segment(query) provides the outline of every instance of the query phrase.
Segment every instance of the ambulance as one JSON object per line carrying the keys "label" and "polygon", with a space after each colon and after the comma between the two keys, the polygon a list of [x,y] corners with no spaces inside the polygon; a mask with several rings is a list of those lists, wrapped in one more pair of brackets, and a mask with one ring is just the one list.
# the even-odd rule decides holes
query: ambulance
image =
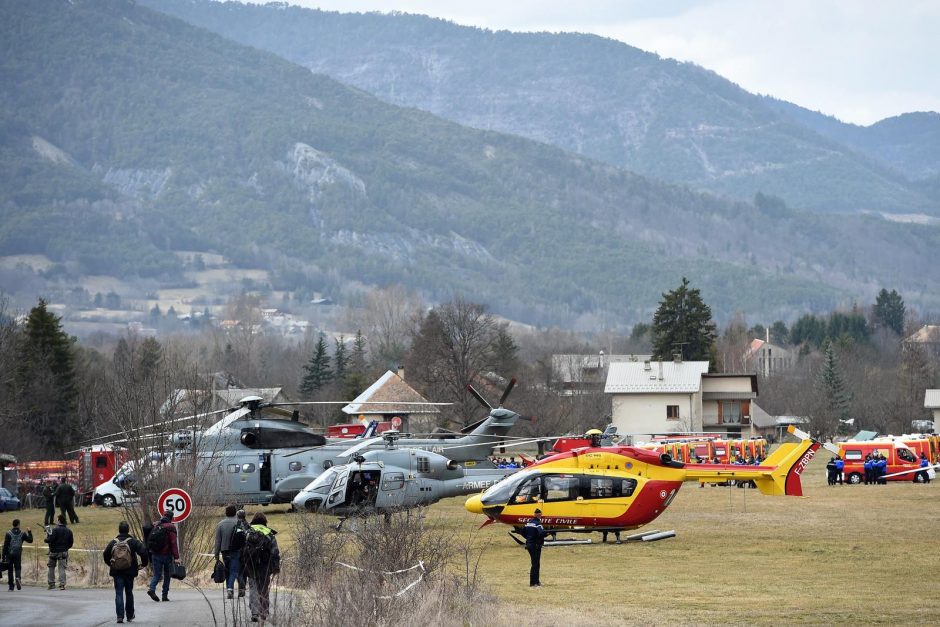
{"label": "ambulance", "polygon": [[[921,468],[919,445],[911,446],[899,438],[891,437],[887,437],[864,441],[847,441],[838,443],[839,454],[844,461],[843,477],[847,483],[854,484],[862,483],[864,479],[864,459],[870,454],[881,454],[887,459],[887,475],[909,471],[905,474],[886,477],[887,481],[920,481],[920,477],[916,473]],[[935,472],[930,468],[927,475],[933,480]]]}

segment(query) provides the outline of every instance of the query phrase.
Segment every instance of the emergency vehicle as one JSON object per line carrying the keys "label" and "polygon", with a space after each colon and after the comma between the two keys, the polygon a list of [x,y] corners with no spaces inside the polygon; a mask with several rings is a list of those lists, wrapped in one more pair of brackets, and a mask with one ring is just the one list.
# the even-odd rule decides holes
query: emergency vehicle
{"label": "emergency vehicle", "polygon": [[[910,470],[914,471],[920,469],[920,453],[900,439],[890,438],[880,438],[875,440],[859,441],[847,441],[838,443],[839,453],[844,462],[843,476],[846,482],[852,484],[862,483],[864,476],[864,460],[869,454],[873,455],[877,453],[883,455],[887,462],[886,475]],[[912,473],[886,477],[890,481],[913,481],[917,475]],[[932,478],[934,472],[931,468],[927,473]]]}

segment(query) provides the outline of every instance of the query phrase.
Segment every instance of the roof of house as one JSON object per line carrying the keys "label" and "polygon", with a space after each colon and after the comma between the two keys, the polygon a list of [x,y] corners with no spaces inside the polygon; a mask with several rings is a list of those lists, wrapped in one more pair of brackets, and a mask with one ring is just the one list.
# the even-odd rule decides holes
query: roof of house
{"label": "roof of house", "polygon": [[925,396],[924,407],[928,409],[940,409],[940,389],[927,389],[925,392]]}
{"label": "roof of house", "polygon": [[609,364],[621,362],[640,362],[651,359],[651,355],[627,354],[609,354],[600,353],[596,354],[552,354],[552,364],[553,374],[563,382],[574,382],[579,381],[585,370],[595,370],[606,368]]}
{"label": "roof of house", "polygon": [[940,343],[940,325],[925,325],[912,335],[905,340],[909,342],[930,343]]}
{"label": "roof of house", "polygon": [[[407,405],[401,403],[427,403],[428,401],[393,371],[388,371],[350,403],[342,408],[343,412],[350,415],[363,414],[433,414],[441,412],[435,405]],[[368,402],[382,404],[363,404]]]}
{"label": "roof of house", "polygon": [[756,402],[751,402],[750,405],[751,424],[758,428],[767,428],[776,426],[777,422],[776,417],[769,414],[764,410],[758,406]]}
{"label": "roof of house", "polygon": [[611,364],[605,386],[605,393],[623,394],[638,393],[693,393],[700,390],[702,375],[708,372],[709,361],[682,362],[672,361],[653,361],[651,362],[624,362]]}

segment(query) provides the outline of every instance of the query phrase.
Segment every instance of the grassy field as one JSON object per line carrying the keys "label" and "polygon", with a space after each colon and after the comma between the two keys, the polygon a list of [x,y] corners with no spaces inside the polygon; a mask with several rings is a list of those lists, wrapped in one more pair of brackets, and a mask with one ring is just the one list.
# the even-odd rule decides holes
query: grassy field
{"label": "grassy field", "polygon": [[[528,555],[508,537],[505,525],[477,529],[482,520],[463,510],[463,499],[448,499],[428,509],[429,516],[445,521],[447,532],[470,538],[484,550],[481,568],[485,586],[498,601],[490,624],[607,625],[666,623],[691,624],[824,624],[841,623],[882,624],[936,624],[940,615],[940,587],[935,572],[940,554],[940,481],[924,486],[906,482],[879,486],[826,486],[823,460],[820,455],[806,475],[804,498],[763,496],[752,490],[686,484],[670,508],[652,525],[660,530],[675,529],[678,537],[658,542],[558,547],[546,548],[542,558],[543,588],[528,588]],[[121,511],[96,509],[81,510],[82,523],[76,526],[76,546],[99,545],[112,536]],[[267,507],[269,525],[281,531],[281,545],[289,548],[298,516],[286,513],[283,507]],[[41,512],[19,515],[26,523],[41,520]],[[0,514],[0,527],[7,529],[13,514]]]}

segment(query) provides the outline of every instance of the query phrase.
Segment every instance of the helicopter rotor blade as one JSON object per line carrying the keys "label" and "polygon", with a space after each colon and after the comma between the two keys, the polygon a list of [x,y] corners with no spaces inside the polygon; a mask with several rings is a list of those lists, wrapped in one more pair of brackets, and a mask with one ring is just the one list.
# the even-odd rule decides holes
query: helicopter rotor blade
{"label": "helicopter rotor blade", "polygon": [[502,407],[507,398],[518,381],[513,376],[510,380],[499,401],[498,407]]}
{"label": "helicopter rotor blade", "polygon": [[96,441],[103,440],[117,436],[125,436],[133,432],[140,432],[146,430],[162,429],[169,425],[223,413],[232,412],[230,408],[201,414],[197,414],[169,420],[140,427],[126,430],[92,438],[82,441],[76,445],[80,447],[94,443]]}
{"label": "helicopter rotor blade", "polygon": [[475,399],[491,412],[494,408],[486,400],[471,384],[467,384],[466,388]]}
{"label": "helicopter rotor blade", "polygon": [[348,457],[362,449],[367,447],[372,444],[383,441],[385,437],[377,437],[364,440],[334,456],[340,458]]}
{"label": "helicopter rotor blade", "polygon": [[261,408],[287,406],[314,405],[346,405],[350,404],[361,405],[393,405],[416,406],[449,406],[454,404],[449,402],[432,402],[378,401],[299,401],[295,402],[265,403]]}

